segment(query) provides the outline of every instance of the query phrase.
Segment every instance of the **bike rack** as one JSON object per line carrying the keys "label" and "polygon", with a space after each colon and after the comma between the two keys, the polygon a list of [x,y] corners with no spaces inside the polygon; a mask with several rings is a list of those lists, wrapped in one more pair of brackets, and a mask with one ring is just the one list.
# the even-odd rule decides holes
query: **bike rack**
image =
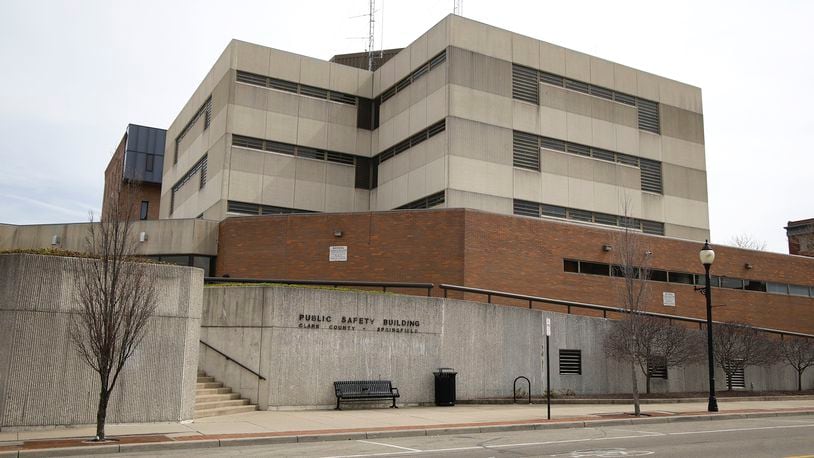
{"label": "bike rack", "polygon": [[531,404],[531,388],[530,381],[527,377],[523,376],[516,377],[513,383],[513,402],[517,404],[517,384],[518,380],[523,379],[527,382],[528,386],[528,404]]}

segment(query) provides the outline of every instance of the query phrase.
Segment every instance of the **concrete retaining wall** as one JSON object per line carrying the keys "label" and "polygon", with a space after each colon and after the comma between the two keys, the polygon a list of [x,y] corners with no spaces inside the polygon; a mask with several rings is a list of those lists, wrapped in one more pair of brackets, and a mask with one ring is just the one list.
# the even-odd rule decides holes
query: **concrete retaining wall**
{"label": "concrete retaining wall", "polygon": [[[604,319],[449,299],[284,287],[207,287],[204,293],[201,339],[268,379],[264,381],[202,345],[199,366],[264,409],[295,407],[330,406],[335,403],[333,380],[391,379],[400,390],[402,403],[431,403],[434,399],[433,371],[442,366],[457,369],[457,397],[462,400],[511,396],[513,378],[522,375],[530,379],[534,396],[545,390],[542,357],[544,320],[551,317],[553,328],[551,340],[552,390],[571,390],[578,394],[630,392],[630,371],[604,355],[602,341],[610,323]],[[707,378],[705,361],[683,368],[670,369],[668,380],[652,380],[653,391],[706,391]],[[755,390],[796,389],[795,373],[785,365],[768,368],[746,368],[746,384]],[[580,349],[582,353],[582,375],[559,375],[559,349]],[[342,318],[373,319],[372,323],[342,323]],[[716,375],[719,389],[725,389],[723,373]],[[399,326],[383,325],[384,320],[398,320]],[[814,376],[813,370],[804,381],[810,388]],[[419,323],[401,327],[402,320]],[[644,379],[641,375],[640,389],[644,391]],[[354,329],[333,329],[347,325]]]}
{"label": "concrete retaining wall", "polygon": [[[74,295],[74,275],[79,262],[94,262],[80,259],[20,254],[0,255],[0,427],[89,424],[94,423],[99,390],[98,377],[80,358],[68,337],[70,317],[77,307]],[[151,318],[142,344],[127,363],[114,391],[108,411],[108,423],[175,421],[191,419],[193,415],[202,294],[202,269],[154,264],[147,271],[157,282],[159,303],[156,315]]]}

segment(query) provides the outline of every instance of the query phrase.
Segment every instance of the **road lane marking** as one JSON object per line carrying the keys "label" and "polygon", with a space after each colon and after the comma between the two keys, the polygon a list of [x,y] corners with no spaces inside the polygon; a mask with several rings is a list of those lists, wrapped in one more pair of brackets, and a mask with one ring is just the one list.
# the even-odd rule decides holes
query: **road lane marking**
{"label": "road lane marking", "polygon": [[[380,456],[412,455],[418,453],[434,453],[473,450],[482,450],[517,447],[515,448],[567,443],[627,439],[637,439],[651,437],[656,437],[652,435],[639,435],[621,436],[560,440],[522,443],[502,444],[464,447],[434,449],[419,451],[384,452],[380,453],[347,455],[327,457],[325,458],[354,458]],[[814,424],[806,424],[804,425],[784,425],[761,427],[737,428],[714,430],[700,430],[696,431],[663,433],[661,435],[667,436],[674,435],[685,435],[730,432],[781,429],[804,428],[814,427]]]}
{"label": "road lane marking", "polygon": [[669,433],[664,433],[653,431],[641,431],[637,430],[617,429],[605,429],[605,431],[613,431],[631,433],[636,433],[643,434],[649,436],[663,436],[668,434]]}
{"label": "road lane marking", "polygon": [[382,443],[364,440],[359,440],[356,442],[360,442],[370,444],[395,448],[412,452],[421,452],[422,450],[411,448],[399,446],[391,444]]}
{"label": "road lane marking", "polygon": [[814,424],[806,424],[804,425],[784,425],[761,427],[737,428],[713,430],[706,430],[683,432],[676,432],[666,433],[669,435],[678,435],[701,434],[713,433],[728,432],[738,432],[745,431],[764,430],[779,429],[802,428],[814,427]]}

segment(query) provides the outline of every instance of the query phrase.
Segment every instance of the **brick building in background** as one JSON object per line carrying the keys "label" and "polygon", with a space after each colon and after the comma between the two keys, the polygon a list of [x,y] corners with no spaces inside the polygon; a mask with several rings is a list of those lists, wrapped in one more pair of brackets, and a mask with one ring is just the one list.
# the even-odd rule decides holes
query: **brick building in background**
{"label": "brick building in background", "polygon": [[110,211],[110,198],[120,197],[125,198],[121,193],[115,192],[125,184],[131,184],[135,194],[125,196],[130,200],[129,204],[134,206],[135,214],[133,219],[146,220],[158,220],[159,214],[164,152],[166,137],[166,130],[157,128],[129,124],[105,171],[105,181],[102,211],[103,219]]}
{"label": "brick building in background", "polygon": [[786,227],[790,254],[795,255],[814,257],[814,218],[797,221],[789,221]]}

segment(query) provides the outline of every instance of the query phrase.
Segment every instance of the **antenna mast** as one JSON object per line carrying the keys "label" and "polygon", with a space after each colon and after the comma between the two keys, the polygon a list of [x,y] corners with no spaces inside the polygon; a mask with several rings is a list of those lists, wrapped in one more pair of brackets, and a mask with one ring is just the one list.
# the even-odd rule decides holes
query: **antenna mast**
{"label": "antenna mast", "polygon": [[461,16],[463,16],[463,0],[454,0],[454,7],[453,14]]}
{"label": "antenna mast", "polygon": [[369,5],[369,21],[368,52],[368,70],[371,71],[373,70],[374,49],[375,33],[375,0],[370,0]]}

